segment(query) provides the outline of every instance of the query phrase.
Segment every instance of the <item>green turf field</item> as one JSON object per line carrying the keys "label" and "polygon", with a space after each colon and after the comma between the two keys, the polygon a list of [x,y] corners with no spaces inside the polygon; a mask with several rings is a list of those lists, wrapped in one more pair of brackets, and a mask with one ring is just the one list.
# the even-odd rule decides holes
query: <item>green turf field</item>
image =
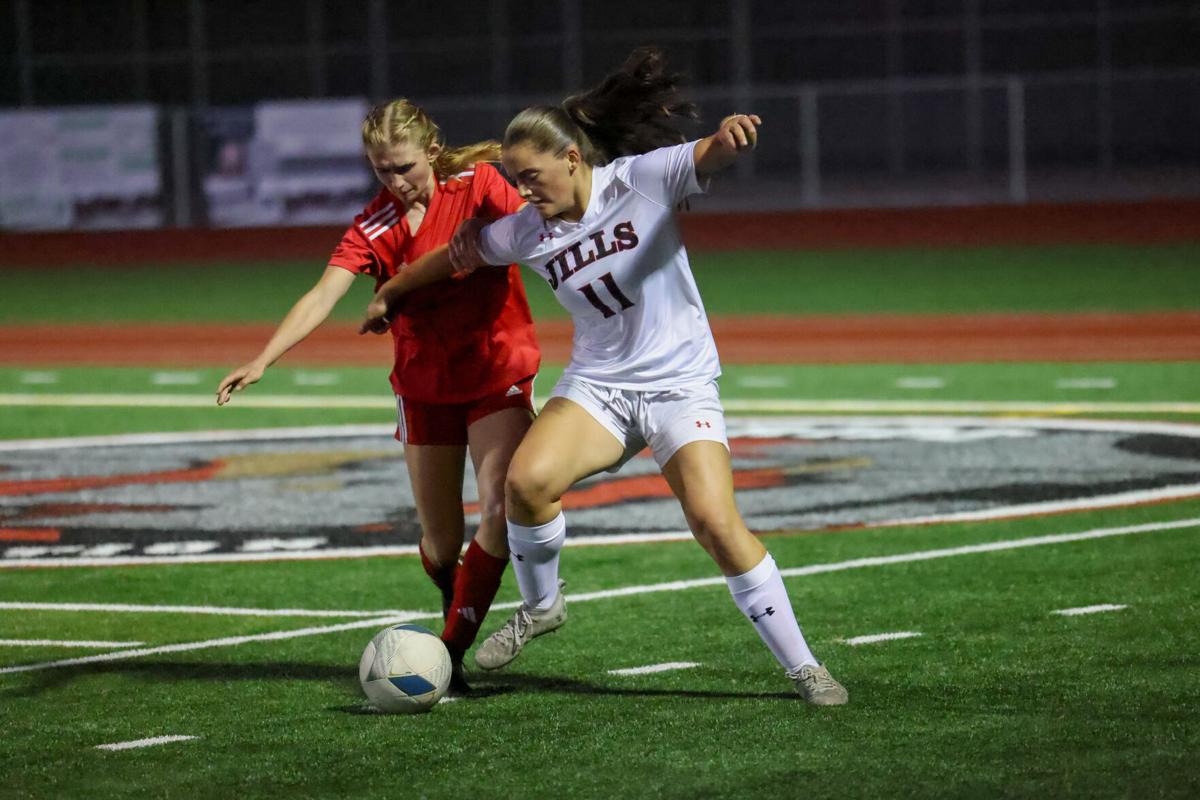
{"label": "green turf field", "polygon": [[[1190,518],[1190,527],[941,557],[789,578],[789,590],[812,645],[850,689],[851,705],[828,710],[802,706],[730,602],[722,584],[575,603],[564,630],[534,643],[506,673],[476,680],[481,694],[416,718],[364,715],[353,669],[359,650],[381,622],[366,619],[366,626],[263,641],[263,635],[363,622],[362,618],[230,617],[189,613],[25,612],[0,616],[0,638],[101,639],[145,642],[148,648],[199,642],[196,649],[0,676],[6,797],[123,796],[132,789],[162,797],[395,796],[647,797],[818,796],[1194,796],[1200,785],[1194,766],[1200,693],[1200,596],[1195,582],[1200,502],[1183,502],[1165,512],[1147,508],[996,523],[770,538],[767,544],[784,568],[935,550]],[[17,572],[4,576],[8,602],[93,602],[378,611],[429,608],[430,594],[411,558],[354,561]],[[575,594],[712,576],[713,568],[695,545],[683,544],[567,550],[563,570]],[[3,664],[27,664],[66,657],[54,648],[0,648]],[[106,752],[95,746],[170,734],[199,738],[146,749]],[[609,675],[609,669],[688,661],[696,667],[640,676]],[[921,636],[850,647],[844,639],[900,630]],[[1068,618],[1051,612],[1103,603],[1128,606],[1122,610]],[[236,635],[260,638],[236,645],[222,640]],[[514,599],[510,578],[500,600]]]}
{"label": "green turf field", "polygon": [[[1200,794],[1200,659],[1200,499],[994,521],[776,534],[763,537],[780,566],[808,641],[850,691],[849,706],[817,710],[799,703],[701,550],[689,542],[570,548],[562,556],[568,596],[622,589],[622,595],[571,601],[571,620],[561,632],[537,641],[507,672],[475,679],[478,694],[411,719],[366,713],[354,671],[360,651],[391,614],[411,611],[436,628],[435,597],[414,557],[0,570],[0,798],[159,797],[695,798],[700,797],[1194,797]],[[697,274],[711,313],[908,313],[1200,309],[1200,247],[1175,246],[775,253],[696,257]],[[721,396],[734,412],[838,413],[832,402],[856,413],[956,413],[1200,421],[1200,361],[1083,364],[726,365]],[[226,409],[211,404],[223,368],[62,368],[33,363],[0,369],[0,439],[389,422],[395,418],[385,368],[304,369],[285,362]],[[0,323],[91,321],[275,321],[321,269],[317,264],[93,270],[94,292],[62,291],[81,272],[0,270]],[[173,735],[197,738],[138,749],[100,751],[99,745]],[[632,677],[608,672],[668,662],[695,663],[692,667]],[[370,289],[365,283],[337,310],[340,319],[356,319]],[[530,281],[530,294],[539,316],[557,315],[546,291]],[[47,609],[52,604],[131,604],[141,609]],[[902,631],[921,635],[852,646],[854,638]],[[1124,608],[1073,617],[1053,612],[1105,604]],[[518,597],[509,573],[497,602],[510,606]],[[537,380],[544,397],[561,367],[552,364]],[[661,583],[708,579],[704,585],[668,591]],[[1011,404],[948,412],[943,404]],[[483,625],[486,634],[503,620],[503,607]],[[107,642],[93,648],[52,643]]]}
{"label": "green turf field", "polygon": [[[1195,309],[1200,303],[1200,244],[1129,247],[1099,246],[868,250],[805,252],[698,253],[692,256],[694,271],[710,314],[799,313],[966,313],[1008,311],[1126,311]],[[19,269],[0,270],[0,323],[35,321],[277,321],[322,272],[322,263],[289,262],[256,264],[206,263],[163,267]],[[547,286],[523,271],[536,318],[564,317]],[[370,297],[371,283],[362,279],[335,311],[335,319],[358,320]]]}

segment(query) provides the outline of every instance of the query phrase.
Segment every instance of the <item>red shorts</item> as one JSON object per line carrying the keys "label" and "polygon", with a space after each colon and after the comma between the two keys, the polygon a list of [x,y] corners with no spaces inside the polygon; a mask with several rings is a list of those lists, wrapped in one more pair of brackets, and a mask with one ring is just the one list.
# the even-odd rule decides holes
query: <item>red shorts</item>
{"label": "red shorts", "polygon": [[420,445],[464,445],[468,443],[467,429],[473,423],[493,413],[510,408],[519,408],[533,411],[533,375],[516,383],[507,390],[465,403],[447,404],[412,401],[397,395],[398,417],[398,426],[395,438],[405,444]]}

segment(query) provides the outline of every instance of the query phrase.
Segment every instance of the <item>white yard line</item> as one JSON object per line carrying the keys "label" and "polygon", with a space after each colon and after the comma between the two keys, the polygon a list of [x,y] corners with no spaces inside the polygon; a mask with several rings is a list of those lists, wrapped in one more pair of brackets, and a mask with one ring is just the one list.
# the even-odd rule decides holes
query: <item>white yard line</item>
{"label": "white yard line", "polygon": [[[1067,534],[1047,535],[956,547],[858,559],[780,570],[783,577],[794,577],[984,553],[988,553],[1122,536],[1200,527],[1200,517],[1182,520],[1091,530]],[[212,648],[234,646],[254,642],[283,640],[425,619],[440,619],[440,613],[415,611],[335,625],[289,630],[120,651],[98,655],[0,668],[0,674],[43,670],[53,668]],[[667,582],[568,595],[567,599],[573,603],[662,592],[670,592],[709,586],[726,586],[725,577],[717,577]],[[496,610],[517,607],[518,602],[493,605]]]}
{"label": "white yard line", "polygon": [[1062,609],[1051,612],[1056,615],[1069,616],[1074,616],[1115,611],[1126,609],[1128,605],[1106,604],[1099,604],[1090,606]]}
{"label": "white yard line", "polygon": [[676,670],[689,669],[700,666],[699,662],[668,662],[646,666],[629,668],[608,670],[608,674],[621,676],[650,674]]}
{"label": "white yard line", "polygon": [[881,642],[905,639],[919,637],[923,635],[919,632],[905,631],[884,633],[854,637],[842,640],[843,643],[852,646],[856,646]]}
{"label": "white yard line", "polygon": [[20,375],[20,383],[27,385],[50,385],[58,383],[59,377],[58,372],[48,371],[37,371],[33,372],[25,372]]}
{"label": "white yard line", "polygon": [[337,373],[321,372],[298,372],[293,375],[293,383],[298,386],[331,386],[340,383],[340,377]]}
{"label": "white yard line", "polygon": [[759,389],[772,388],[781,388],[788,385],[789,381],[786,376],[776,375],[746,375],[736,379],[736,383],[740,386],[747,388],[755,388]]}
{"label": "white yard line", "polygon": [[201,615],[271,617],[307,617],[330,618],[367,617],[376,618],[388,615],[402,615],[410,612],[398,610],[378,610],[372,611],[348,610],[273,609],[192,605],[113,604],[91,603],[6,602],[5,602],[0,602],[0,610],[20,610],[125,613],[167,613]]}
{"label": "white yard line", "polygon": [[70,648],[74,647],[83,648],[124,648],[142,646],[145,642],[131,641],[84,641],[62,640],[22,639],[0,639],[0,646],[13,647],[65,647]]}
{"label": "white yard line", "polygon": [[1060,379],[1055,382],[1055,387],[1059,389],[1076,389],[1080,390],[1095,389],[1112,389],[1116,387],[1117,383],[1116,379],[1108,377],[1100,377],[1096,378],[1084,378]]}
{"label": "white yard line", "polygon": [[938,377],[914,376],[908,376],[896,379],[894,386],[901,389],[940,389],[945,387],[946,383],[944,379]]}
{"label": "white yard line", "polygon": [[[71,450],[83,448],[171,444],[332,439],[380,436],[391,437],[395,430],[394,424],[353,424],[347,425],[270,428],[161,433],[123,434],[0,441],[0,452],[56,450]],[[974,426],[1022,430],[1048,428],[1067,430],[1164,434],[1200,438],[1200,425],[1193,423],[1165,422],[1149,420],[1051,419],[1018,417],[898,415],[884,418],[868,417],[865,422],[901,427],[910,426],[926,427],[931,425]],[[796,424],[778,416],[734,416],[726,420],[730,435],[783,435]],[[844,425],[857,421],[837,413],[825,416],[804,414],[804,425]],[[835,404],[853,404],[859,411],[876,412],[897,404],[862,401],[829,401]],[[745,401],[746,404],[766,404],[762,411],[776,411],[772,404],[787,404],[788,401]],[[1180,404],[1143,404],[1135,404],[1140,410],[1150,405],[1176,406]],[[1185,404],[1200,414],[1200,403]],[[0,405],[4,405],[4,398],[13,396],[0,394]],[[209,405],[215,402],[212,396],[206,396]]]}
{"label": "white yard line", "polygon": [[[820,413],[848,414],[852,413],[979,414],[1009,413],[1067,415],[1095,413],[1155,413],[1200,414],[1200,402],[1145,402],[943,401],[922,400],[906,401],[839,399],[822,400],[808,399],[744,399],[730,398],[721,400],[725,410],[731,413]],[[56,393],[0,393],[0,406],[97,407],[166,407],[187,408],[215,406],[214,396],[210,394],[57,394]],[[396,401],[390,396],[366,395],[254,395],[238,397],[232,407],[287,409],[393,409]]]}
{"label": "white yard line", "polygon": [[170,743],[197,739],[200,737],[188,735],[168,735],[123,742],[96,745],[95,749],[115,751],[148,747]]}
{"label": "white yard line", "polygon": [[276,641],[367,628],[381,628],[387,625],[435,616],[440,619],[440,613],[433,615],[415,611],[413,615],[398,615],[333,625],[272,632],[144,648],[124,650],[102,654],[0,668],[0,674],[36,671],[53,668],[123,660],[151,655],[185,652],[220,647],[229,647],[253,642]]}
{"label": "white yard line", "polygon": [[194,372],[173,372],[166,371],[162,372],[156,372],[151,375],[151,384],[158,386],[189,385],[198,385],[201,380],[201,374]]}

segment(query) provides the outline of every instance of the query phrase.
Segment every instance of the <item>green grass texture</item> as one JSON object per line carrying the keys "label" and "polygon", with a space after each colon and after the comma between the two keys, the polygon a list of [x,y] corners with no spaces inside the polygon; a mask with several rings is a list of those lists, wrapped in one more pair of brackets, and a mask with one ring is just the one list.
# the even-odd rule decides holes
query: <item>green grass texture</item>
{"label": "green grass texture", "polygon": [[[1184,310],[1200,308],[1200,244],[1127,246],[1113,245],[715,253],[694,253],[691,262],[709,314],[813,314],[1047,312]],[[325,265],[316,262],[204,263],[127,267],[30,269],[0,269],[0,325],[27,322],[277,322],[320,275]],[[522,272],[535,316],[542,319],[566,317],[544,281],[527,269]],[[374,287],[363,278],[333,311],[335,320],[359,320]]]}
{"label": "green grass texture", "polygon": [[[1181,529],[861,568],[786,579],[788,590],[811,646],[850,690],[849,706],[820,709],[802,705],[721,584],[574,604],[566,627],[535,642],[502,674],[474,676],[478,695],[410,718],[364,713],[354,665],[373,628],[0,676],[0,751],[6,796],[339,797],[693,798],[698,797],[1194,797],[1200,788],[1193,760],[1200,738],[1194,720],[1200,697],[1200,591],[1195,583],[1200,526]],[[360,560],[29,570],[4,574],[6,601],[117,602],[316,609],[434,609],[438,600],[413,557]],[[1200,516],[1200,501],[1007,521],[763,537],[781,567],[829,563]],[[7,614],[0,618],[0,638],[111,638],[160,645],[337,623],[337,619],[222,617],[172,613],[108,614],[57,611]],[[715,568],[695,543],[569,548],[561,556],[569,594],[715,576]],[[197,740],[140,750],[104,752],[95,745],[172,734],[198,736]],[[641,676],[611,676],[607,670],[667,661],[699,662],[696,668]],[[36,663],[64,656],[54,649],[3,648],[2,664]],[[891,631],[919,631],[920,638],[850,647],[845,638]],[[1100,603],[1126,604],[1123,611],[1076,617],[1055,616],[1053,610]],[[514,580],[507,576],[499,601],[515,599]]]}

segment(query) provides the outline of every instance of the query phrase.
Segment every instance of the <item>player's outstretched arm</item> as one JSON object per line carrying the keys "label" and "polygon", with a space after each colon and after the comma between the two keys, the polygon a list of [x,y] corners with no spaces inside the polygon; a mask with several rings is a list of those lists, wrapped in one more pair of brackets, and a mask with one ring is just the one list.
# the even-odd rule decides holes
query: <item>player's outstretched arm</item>
{"label": "player's outstretched arm", "polygon": [[724,118],[715,133],[698,141],[693,152],[693,157],[697,176],[701,178],[706,177],[734,163],[739,155],[755,147],[757,139],[757,127],[763,123],[758,116],[753,114],[734,114]]}
{"label": "player's outstretched arm", "polygon": [[261,352],[251,361],[232,371],[221,380],[216,391],[218,406],[228,403],[232,393],[240,391],[260,380],[266,369],[285,353],[301,341],[325,320],[338,301],[346,294],[353,282],[354,274],[339,267],[327,266],[318,283],[295,303]]}
{"label": "player's outstretched arm", "polygon": [[397,304],[404,295],[435,282],[449,278],[454,274],[448,246],[444,245],[425,254],[411,264],[403,266],[396,275],[380,286],[367,308],[365,317],[360,327],[360,334],[370,333],[382,334],[388,330]]}

